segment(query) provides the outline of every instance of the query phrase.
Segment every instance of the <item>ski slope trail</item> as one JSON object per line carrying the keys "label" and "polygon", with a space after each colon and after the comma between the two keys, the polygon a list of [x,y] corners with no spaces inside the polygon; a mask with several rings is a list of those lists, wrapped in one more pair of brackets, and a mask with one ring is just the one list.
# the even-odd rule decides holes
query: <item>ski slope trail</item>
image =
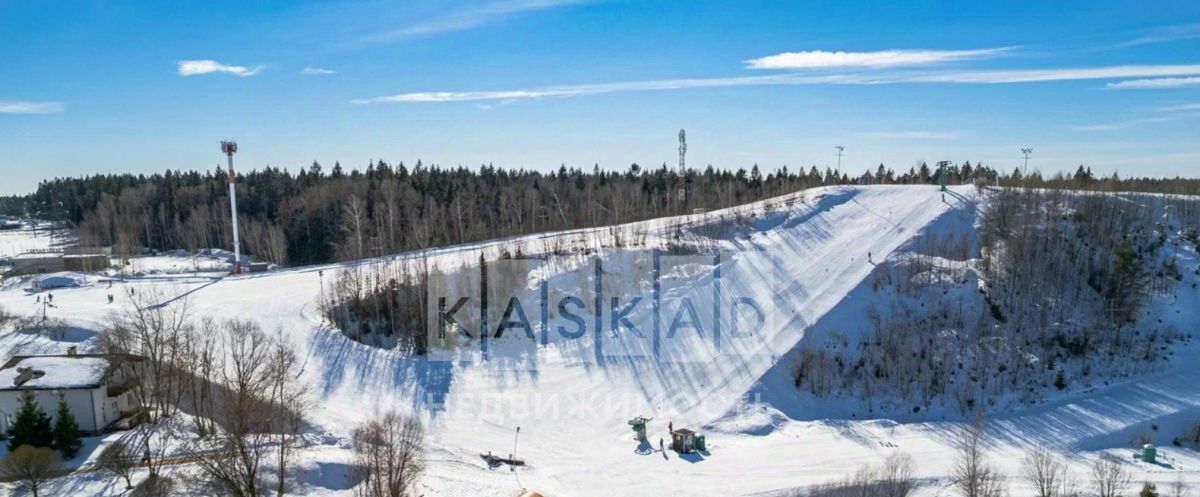
{"label": "ski slope trail", "polygon": [[[390,409],[411,413],[426,421],[430,464],[422,485],[425,495],[515,495],[525,488],[550,496],[651,495],[765,495],[809,483],[836,479],[897,449],[921,461],[916,473],[936,493],[951,465],[946,437],[958,426],[952,421],[855,420],[850,410],[804,403],[781,404],[793,395],[785,358],[818,322],[823,330],[863,325],[846,301],[864,288],[876,265],[927,231],[974,223],[980,198],[974,187],[960,186],[943,193],[935,186],[822,187],[731,209],[625,225],[618,229],[645,233],[645,243],[614,249],[610,227],[531,235],[368,260],[227,277],[162,275],[117,279],[112,289],[100,284],[56,290],[52,315],[78,328],[73,342],[17,335],[3,338],[21,350],[43,353],[96,344],[92,336],[120,307],[125,291],[162,293],[166,305],[187,305],[195,317],[255,319],[268,331],[281,330],[304,360],[301,376],[315,400],[308,424],[329,446],[308,448],[305,494],[350,495],[337,461],[348,461],[347,440],[361,422]],[[422,356],[361,344],[332,329],[321,315],[322,291],[345,268],[386,266],[425,256],[458,294],[472,299],[457,317],[470,337],[458,337],[458,347]],[[1001,454],[1019,462],[1018,446],[1056,436],[1067,450],[1097,451],[1125,445],[1127,436],[1151,423],[1182,424],[1200,410],[1192,369],[1183,369],[997,416]],[[660,438],[669,444],[668,425],[705,432],[709,451],[682,456],[658,450]],[[32,317],[41,311],[34,296],[13,285],[0,290],[0,307]],[[528,327],[496,328],[506,320],[507,296],[519,299]],[[489,468],[480,455],[490,453],[503,456],[515,453],[528,466]],[[637,416],[651,417],[647,442],[635,441],[628,421]],[[482,310],[478,281],[486,271],[490,306]],[[526,254],[529,260],[502,260],[505,252]],[[766,404],[747,403],[767,391]],[[548,256],[551,247],[565,249],[565,255]],[[485,270],[477,266],[481,254],[489,261]],[[109,292],[119,296],[115,305],[106,303]],[[1016,462],[1003,467],[1014,475]]]}
{"label": "ski slope trail", "polygon": [[[516,453],[531,465],[495,481],[495,472],[483,470],[482,481],[448,463],[432,468],[433,490],[456,495],[486,492],[490,487],[533,488],[551,495],[597,495],[615,490],[623,494],[663,495],[678,492],[678,478],[658,478],[664,471],[707,486],[727,484],[733,494],[749,490],[749,482],[707,476],[749,471],[757,458],[739,451],[721,434],[710,434],[711,462],[699,454],[683,460],[655,451],[668,426],[701,428],[736,408],[752,385],[803,337],[806,327],[838,303],[873,271],[872,263],[900,247],[938,217],[963,204],[970,187],[945,197],[934,187],[829,188],[805,192],[804,200],[772,211],[762,204],[747,207],[753,215],[729,236],[716,237],[721,261],[706,254],[665,257],[659,262],[661,305],[657,334],[649,304],[653,256],[642,250],[606,250],[569,260],[548,271],[549,294],[579,298],[587,327],[579,338],[553,333],[540,348],[513,331],[514,339],[492,341],[485,361],[477,349],[458,355],[451,361],[420,360],[355,343],[332,331],[313,328],[302,345],[307,351],[306,373],[326,406],[314,416],[316,425],[341,436],[368,416],[389,408],[415,411],[429,419],[432,443],[462,463],[479,469],[481,452]],[[310,269],[293,274],[232,278],[196,293],[194,300],[209,314],[237,308],[254,315],[313,319],[317,289]],[[637,295],[643,296],[640,311],[627,319],[640,334],[612,329],[610,299],[619,298],[625,306]],[[686,327],[670,333],[684,297],[691,297],[696,313],[708,314],[717,307],[726,315],[701,320],[703,331]],[[734,300],[755,302],[764,317],[734,336],[736,310],[728,304]],[[634,441],[627,420],[639,415],[652,416],[649,445]],[[478,246],[442,251],[436,256],[442,264],[473,258]],[[573,323],[562,314],[548,318],[548,329],[570,329]],[[651,237],[666,237],[667,220],[648,223]],[[769,488],[787,483],[759,477],[754,483]],[[715,327],[723,328],[723,343],[715,345]],[[659,335],[658,355],[649,337]],[[709,495],[714,488],[697,488],[695,493]],[[606,475],[603,487],[597,487],[596,475]],[[299,321],[284,328],[301,328]]]}

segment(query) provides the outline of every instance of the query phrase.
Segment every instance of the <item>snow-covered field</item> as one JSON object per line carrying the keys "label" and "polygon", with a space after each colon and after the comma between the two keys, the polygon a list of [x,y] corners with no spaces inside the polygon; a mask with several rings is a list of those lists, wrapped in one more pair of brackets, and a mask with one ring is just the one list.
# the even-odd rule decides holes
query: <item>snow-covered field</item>
{"label": "snow-covered field", "polygon": [[48,230],[46,223],[41,223],[41,228],[35,231],[28,226],[17,230],[0,230],[0,259],[4,259],[33,250],[44,250],[74,243],[74,239],[66,234],[64,230]]}
{"label": "snow-covered field", "polygon": [[[433,264],[446,270],[520,244],[522,254],[536,255],[548,237],[595,249],[590,254],[558,257],[536,272],[548,283],[547,335],[542,344],[526,339],[522,328],[513,328],[487,346],[458,350],[450,357],[419,358],[358,343],[329,328],[319,314],[320,289],[342,265],[315,266],[230,277],[219,277],[216,266],[192,275],[187,256],[141,258],[141,275],[89,286],[54,290],[56,307],[47,312],[71,325],[58,337],[0,331],[0,357],[96,347],[95,334],[125,298],[109,305],[106,296],[131,287],[140,293],[157,289],[187,299],[196,316],[255,318],[268,330],[282,328],[304,361],[303,376],[316,400],[297,484],[305,495],[351,495],[346,474],[347,440],[357,424],[391,408],[419,415],[428,426],[429,466],[421,488],[429,496],[515,496],[524,488],[549,496],[767,495],[843,477],[896,451],[915,458],[920,495],[947,495],[952,462],[950,438],[963,422],[943,413],[901,420],[873,419],[850,402],[798,400],[784,357],[809,331],[852,325],[863,318],[854,308],[877,264],[902,254],[909,242],[927,230],[973,227],[981,198],[973,187],[954,187],[946,196],[931,186],[826,187],[739,208],[741,222],[730,221],[733,210],[690,217],[697,224],[727,216],[712,241],[722,254],[719,262],[707,255],[660,259],[662,308],[656,349],[651,255],[643,249],[596,248],[606,229],[572,231],[431,251]],[[1036,443],[1047,443],[1071,457],[1074,475],[1084,481],[1089,463],[1106,452],[1123,457],[1141,480],[1157,481],[1161,490],[1180,477],[1200,488],[1200,454],[1170,446],[1170,439],[1200,418],[1200,356],[1194,345],[1180,346],[1175,359],[1160,372],[1123,383],[1058,395],[1039,405],[1008,408],[992,415],[992,460],[1011,478],[1012,496],[1031,492],[1018,478],[1021,451]],[[709,452],[682,457],[655,450],[669,423],[706,433]],[[118,495],[124,487],[89,473],[57,479],[49,495]],[[1200,326],[1200,295],[1193,290],[1159,311],[1188,332]],[[43,311],[23,282],[7,282],[0,290],[0,307],[22,316]],[[1130,440],[1154,427],[1162,465],[1134,462]],[[675,220],[645,222],[648,248],[667,247]],[[528,467],[489,469],[479,454],[515,451]],[[699,313],[718,313],[699,330],[678,325],[685,296]],[[576,323],[557,306],[566,296],[578,296],[585,333],[572,339]],[[634,441],[627,421],[639,415],[652,417],[649,446]],[[538,322],[539,287],[517,285],[530,321]],[[636,296],[644,297],[614,332],[612,308],[631,304]],[[38,244],[16,236],[0,239],[0,249]],[[755,320],[734,302],[753,302],[761,311]],[[388,265],[406,256],[362,263]],[[488,271],[504,271],[506,264],[498,260]],[[1195,268],[1195,252],[1184,263]]]}
{"label": "snow-covered field", "polygon": [[204,250],[194,254],[181,250],[155,256],[142,256],[129,258],[123,272],[136,275],[172,275],[210,273],[220,275],[231,272],[233,268],[233,255],[224,250]]}

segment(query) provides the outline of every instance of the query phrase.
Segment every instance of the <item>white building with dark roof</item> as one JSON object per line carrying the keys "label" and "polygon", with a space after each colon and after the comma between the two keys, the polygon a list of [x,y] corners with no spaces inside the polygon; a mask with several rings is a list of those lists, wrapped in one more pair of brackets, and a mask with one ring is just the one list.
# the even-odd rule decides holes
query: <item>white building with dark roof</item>
{"label": "white building with dark roof", "polygon": [[81,430],[90,433],[97,433],[136,413],[136,405],[131,392],[137,381],[126,377],[113,365],[116,360],[137,360],[98,354],[76,354],[72,352],[64,355],[14,356],[0,367],[0,430],[6,433],[18,410],[22,391],[31,390],[44,411],[53,418],[57,410],[59,395],[64,397]]}

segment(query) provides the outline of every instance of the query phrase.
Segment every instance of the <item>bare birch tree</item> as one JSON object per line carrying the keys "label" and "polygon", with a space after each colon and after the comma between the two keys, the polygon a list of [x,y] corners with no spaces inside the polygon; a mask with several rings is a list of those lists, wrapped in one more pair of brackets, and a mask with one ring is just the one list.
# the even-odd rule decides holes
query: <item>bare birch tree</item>
{"label": "bare birch tree", "polygon": [[1040,445],[1029,450],[1022,459],[1021,472],[1023,478],[1030,486],[1034,488],[1036,497],[1059,497],[1064,495],[1064,490],[1068,485],[1069,474],[1066,464],[1059,458],[1045,445]]}
{"label": "bare birch tree", "polygon": [[987,462],[985,452],[985,421],[977,420],[961,430],[957,438],[953,443],[956,449],[957,455],[953,470],[953,486],[962,497],[1004,497],[1007,492],[1002,475]]}
{"label": "bare birch tree", "polygon": [[355,491],[358,497],[408,497],[414,495],[416,483],[424,469],[424,430],[419,420],[391,412],[356,429],[353,435],[353,446],[355,453],[355,473],[360,481]]}
{"label": "bare birch tree", "polygon": [[1091,470],[1093,487],[1098,497],[1120,497],[1130,486],[1132,477],[1124,462],[1113,456],[1106,454],[1093,463]]}
{"label": "bare birch tree", "polygon": [[216,400],[217,422],[219,429],[210,442],[192,447],[197,452],[207,452],[207,456],[197,461],[200,468],[223,492],[236,497],[259,497],[262,492],[261,471],[270,451],[269,447],[272,411],[268,397],[271,387],[271,340],[252,321],[226,321],[222,335],[227,356],[226,366],[218,375],[220,386]]}
{"label": "bare birch tree", "polygon": [[124,439],[118,439],[107,446],[102,450],[96,461],[96,468],[100,471],[115,477],[120,477],[125,481],[127,490],[134,488],[131,479],[137,464],[137,456]]}

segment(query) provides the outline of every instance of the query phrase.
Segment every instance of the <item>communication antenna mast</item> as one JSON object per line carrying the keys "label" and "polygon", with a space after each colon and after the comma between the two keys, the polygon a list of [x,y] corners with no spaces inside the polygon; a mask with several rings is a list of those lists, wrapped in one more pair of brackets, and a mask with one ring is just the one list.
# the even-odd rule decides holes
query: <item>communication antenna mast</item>
{"label": "communication antenna mast", "polygon": [[1024,161],[1024,165],[1022,174],[1023,178],[1028,176],[1028,162],[1033,150],[1032,148],[1022,148],[1021,150],[1023,154]]}
{"label": "communication antenna mast", "polygon": [[678,137],[679,139],[679,174],[682,183],[678,191],[677,195],[679,202],[686,202],[688,194],[688,189],[686,183],[686,163],[685,158],[687,149],[686,138],[686,133],[684,129],[680,129]]}
{"label": "communication antenna mast", "polygon": [[235,182],[236,184],[236,177],[233,166],[233,157],[237,150],[237,143],[231,140],[229,141],[221,141],[221,149],[228,159],[228,171],[229,191],[232,225],[234,257],[234,267],[233,274],[238,274],[241,272],[240,259],[240,247],[237,214]]}
{"label": "communication antenna mast", "polygon": [[679,140],[679,164],[680,174],[682,175],[686,173],[686,166],[685,157],[687,149],[686,138],[686,133],[684,129],[681,129],[678,136]]}
{"label": "communication antenna mast", "polygon": [[841,159],[845,148],[844,146],[839,145],[834,147],[837,151],[837,168],[840,172],[841,163]]}

